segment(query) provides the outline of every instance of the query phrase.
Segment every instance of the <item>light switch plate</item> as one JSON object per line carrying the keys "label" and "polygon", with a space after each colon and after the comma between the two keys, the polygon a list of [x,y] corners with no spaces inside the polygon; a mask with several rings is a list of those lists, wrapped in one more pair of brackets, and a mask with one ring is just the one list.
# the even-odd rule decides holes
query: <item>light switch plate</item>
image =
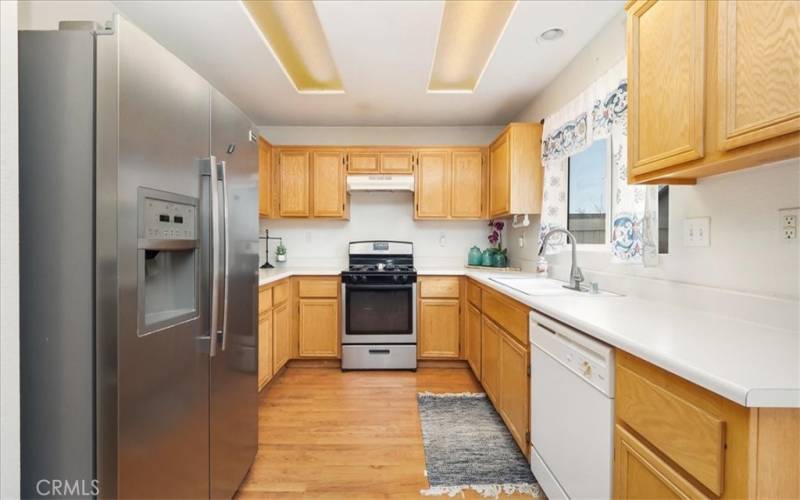
{"label": "light switch plate", "polygon": [[706,247],[710,246],[710,217],[694,217],[690,218],[687,218],[684,223],[684,246]]}

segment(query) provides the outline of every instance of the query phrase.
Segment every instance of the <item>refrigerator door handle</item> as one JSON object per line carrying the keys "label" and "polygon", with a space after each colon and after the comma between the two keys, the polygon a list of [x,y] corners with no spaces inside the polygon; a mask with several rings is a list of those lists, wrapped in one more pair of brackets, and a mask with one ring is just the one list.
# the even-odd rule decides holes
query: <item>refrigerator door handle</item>
{"label": "refrigerator door handle", "polygon": [[230,271],[229,266],[229,218],[228,189],[226,173],[226,162],[222,160],[217,164],[218,170],[218,177],[222,184],[222,214],[223,224],[224,266],[223,270],[224,276],[223,302],[222,325],[221,329],[222,345],[222,350],[226,350],[228,312],[229,284],[229,275]]}
{"label": "refrigerator door handle", "polygon": [[219,242],[219,210],[218,189],[216,181],[216,160],[214,156],[210,156],[207,160],[207,163],[202,170],[201,175],[209,177],[209,186],[211,221],[211,242],[210,247],[211,277],[210,281],[211,285],[210,317],[209,328],[209,340],[210,344],[209,353],[210,358],[216,355],[218,315],[219,307],[219,260],[218,256]]}

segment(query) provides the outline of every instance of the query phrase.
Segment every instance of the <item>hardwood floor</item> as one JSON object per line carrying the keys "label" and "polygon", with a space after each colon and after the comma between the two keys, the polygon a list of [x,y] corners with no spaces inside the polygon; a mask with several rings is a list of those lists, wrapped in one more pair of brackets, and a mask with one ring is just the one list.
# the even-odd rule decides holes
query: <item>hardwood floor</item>
{"label": "hardwood floor", "polygon": [[[426,488],[424,452],[416,400],[416,392],[482,392],[480,385],[467,368],[421,368],[416,372],[342,372],[337,368],[289,367],[261,392],[259,412],[259,449],[253,465],[236,498],[327,498],[334,499],[420,498],[419,491]],[[467,492],[466,498],[479,498]]]}

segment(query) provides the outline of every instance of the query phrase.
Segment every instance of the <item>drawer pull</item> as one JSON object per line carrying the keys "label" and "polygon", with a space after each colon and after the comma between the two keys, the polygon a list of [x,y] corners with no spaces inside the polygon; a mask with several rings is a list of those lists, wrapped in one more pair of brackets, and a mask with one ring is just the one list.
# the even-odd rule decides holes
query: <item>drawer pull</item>
{"label": "drawer pull", "polygon": [[373,354],[388,355],[390,354],[390,350],[388,349],[369,349],[369,354]]}

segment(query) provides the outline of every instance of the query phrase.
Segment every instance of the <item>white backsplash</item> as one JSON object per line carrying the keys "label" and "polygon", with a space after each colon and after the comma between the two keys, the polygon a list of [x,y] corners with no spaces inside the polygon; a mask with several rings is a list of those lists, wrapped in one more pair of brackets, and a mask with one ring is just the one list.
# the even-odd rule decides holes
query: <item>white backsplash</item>
{"label": "white backsplash", "polygon": [[[347,261],[348,242],[362,240],[389,240],[410,241],[414,243],[415,264],[420,267],[463,267],[466,262],[468,250],[475,244],[483,248],[488,246],[488,227],[485,221],[422,221],[413,219],[413,192],[353,192],[350,198],[350,220],[300,219],[261,220],[262,237],[265,228],[269,228],[271,236],[282,237],[287,250],[287,266],[321,266],[336,265],[344,267]],[[277,240],[270,243],[270,261],[275,264],[274,251]],[[264,261],[263,239],[260,248],[260,263]],[[444,234],[444,245],[439,241]]]}

